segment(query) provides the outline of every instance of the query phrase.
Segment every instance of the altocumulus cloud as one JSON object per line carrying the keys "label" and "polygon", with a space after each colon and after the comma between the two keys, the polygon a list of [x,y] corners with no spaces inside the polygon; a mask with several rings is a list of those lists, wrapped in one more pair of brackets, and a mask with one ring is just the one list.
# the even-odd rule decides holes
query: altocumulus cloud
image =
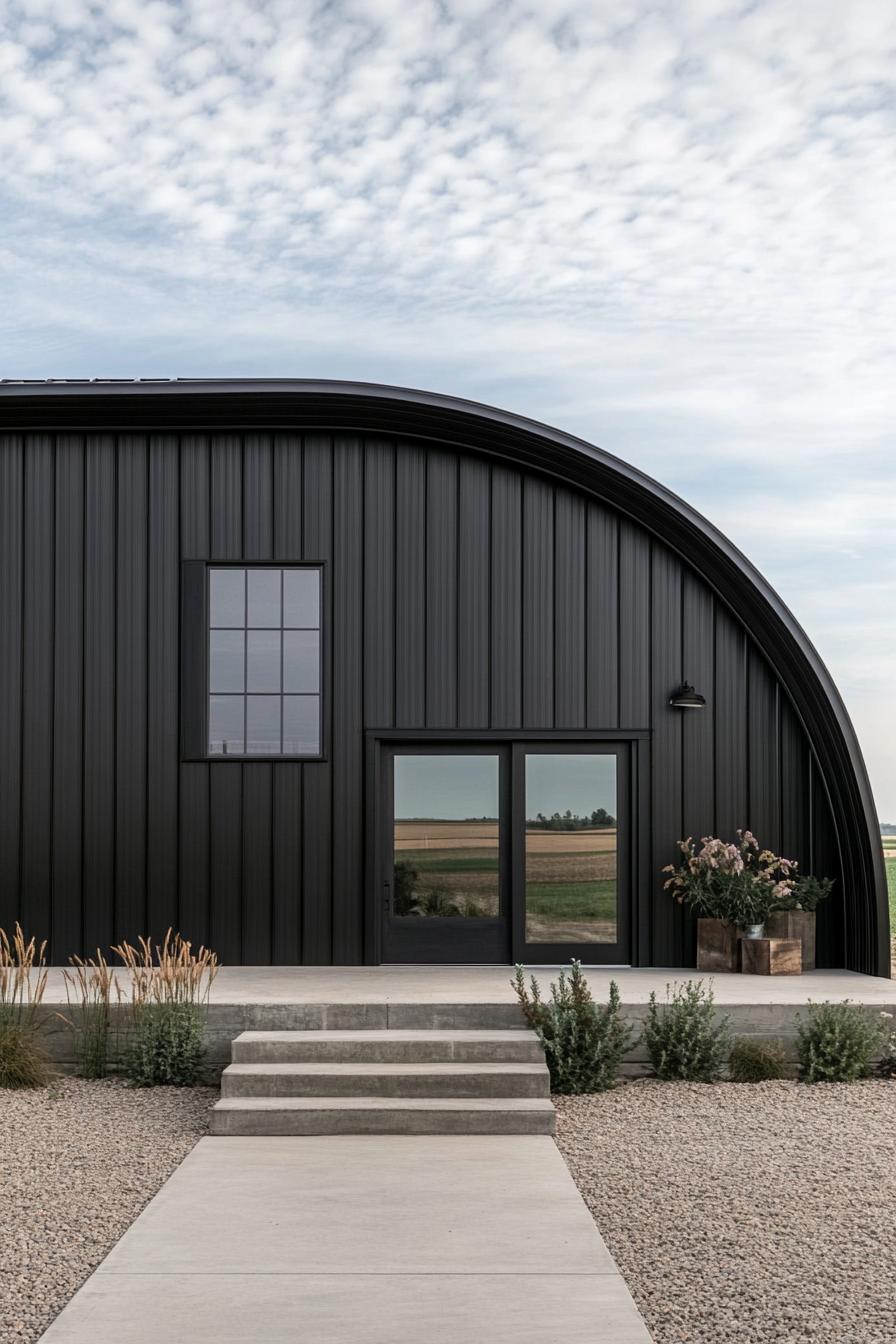
{"label": "altocumulus cloud", "polygon": [[896,817],[896,750],[880,732],[896,654],[890,619],[896,574],[889,506],[893,482],[896,117],[893,85],[896,10],[878,0],[743,3],[552,0],[339,0],[321,4],[252,0],[6,0],[0,32],[0,341],[6,374],[296,372],[416,381],[512,405],[602,442],[679,488],[729,531],[784,591],[840,677],[864,737],[882,809]]}

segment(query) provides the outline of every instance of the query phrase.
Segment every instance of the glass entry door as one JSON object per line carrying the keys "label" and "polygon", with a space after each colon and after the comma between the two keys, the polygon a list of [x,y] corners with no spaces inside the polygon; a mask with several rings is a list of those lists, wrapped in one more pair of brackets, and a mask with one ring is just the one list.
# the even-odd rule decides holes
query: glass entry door
{"label": "glass entry door", "polygon": [[510,764],[508,749],[465,748],[450,749],[393,747],[385,753],[385,783],[388,794],[387,860],[383,894],[384,912],[382,960],[389,962],[507,963],[511,954],[507,902],[510,854],[507,803]]}
{"label": "glass entry door", "polygon": [[628,964],[630,960],[629,761],[627,744],[547,740],[427,744],[389,742],[381,752],[379,855],[382,913],[380,959],[384,962],[493,964],[563,964],[575,956],[587,964]]}
{"label": "glass entry door", "polygon": [[574,957],[591,964],[628,964],[630,960],[629,930],[627,760],[626,748],[601,744],[520,743],[514,749],[514,928],[515,958],[525,962],[562,963]]}

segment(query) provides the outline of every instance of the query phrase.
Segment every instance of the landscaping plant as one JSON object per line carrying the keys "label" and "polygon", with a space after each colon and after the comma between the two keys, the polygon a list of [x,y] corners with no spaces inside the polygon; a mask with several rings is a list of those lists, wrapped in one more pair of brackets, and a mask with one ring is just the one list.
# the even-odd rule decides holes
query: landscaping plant
{"label": "landscaping plant", "polygon": [[608,1004],[599,1006],[595,1003],[579,961],[573,959],[569,976],[561,972],[558,981],[551,984],[549,1001],[543,1001],[537,980],[532,975],[528,991],[522,965],[517,965],[513,985],[527,1022],[538,1035],[543,1046],[554,1093],[577,1094],[605,1091],[615,1086],[622,1059],[633,1043],[633,1034],[621,1019],[619,990],[615,981],[611,981]]}
{"label": "landscaping plant", "polygon": [[123,995],[114,972],[98,948],[95,961],[91,959],[83,960],[76,956],[69,959],[73,969],[63,971],[66,995],[70,1011],[68,1021],[76,1033],[77,1073],[84,1078],[105,1078],[109,1065],[109,1044],[111,1021],[110,1007],[114,990],[119,1003]]}
{"label": "landscaping plant", "polygon": [[874,1057],[881,1048],[886,1034],[880,1023],[871,1023],[862,1009],[846,1000],[840,1003],[825,1002],[810,1005],[808,1018],[800,1023],[797,1040],[797,1054],[801,1081],[808,1083],[831,1082],[851,1082],[871,1074]]}
{"label": "landscaping plant", "polygon": [[793,885],[790,902],[787,909],[803,910],[809,912],[814,912],[820,903],[829,896],[833,886],[833,881],[827,878],[821,879],[811,875],[806,875],[797,879]]}
{"label": "landscaping plant", "polygon": [[27,941],[18,922],[11,940],[5,930],[0,929],[0,1088],[35,1088],[45,1086],[50,1076],[48,1058],[38,1039],[43,1022],[41,1006],[46,987],[45,941],[38,947],[34,938]]}
{"label": "landscaping plant", "polygon": [[715,918],[741,926],[762,923],[773,910],[790,907],[796,878],[797,863],[762,848],[750,830],[739,830],[737,843],[729,843],[715,837],[703,837],[699,849],[691,836],[677,845],[685,860],[677,866],[669,864],[661,870],[670,875],[664,884],[678,902],[685,905],[698,917]]}
{"label": "landscaping plant", "polygon": [[716,1021],[713,992],[700,981],[689,981],[681,985],[666,986],[666,1002],[659,1005],[655,992],[651,992],[643,1039],[655,1074],[661,1079],[712,1083],[719,1078],[729,1045],[730,1037],[727,1017]]}
{"label": "landscaping plant", "polygon": [[882,1010],[880,1014],[881,1024],[881,1033],[884,1038],[884,1048],[875,1071],[879,1077],[890,1079],[896,1079],[896,1034],[891,1025],[893,1014]]}
{"label": "landscaping plant", "polygon": [[787,1051],[779,1042],[754,1040],[749,1038],[737,1038],[731,1048],[728,1063],[730,1080],[736,1083],[756,1083],[765,1081],[785,1079],[793,1075],[793,1066]]}
{"label": "landscaping plant", "polygon": [[133,1035],[123,1060],[126,1075],[135,1086],[193,1086],[199,1080],[205,1052],[204,1033],[209,993],[218,968],[216,955],[203,947],[194,956],[190,943],[169,929],[161,945],[153,946],[149,939],[140,937],[136,948],[126,942],[113,949],[123,962],[130,976],[133,1014]]}

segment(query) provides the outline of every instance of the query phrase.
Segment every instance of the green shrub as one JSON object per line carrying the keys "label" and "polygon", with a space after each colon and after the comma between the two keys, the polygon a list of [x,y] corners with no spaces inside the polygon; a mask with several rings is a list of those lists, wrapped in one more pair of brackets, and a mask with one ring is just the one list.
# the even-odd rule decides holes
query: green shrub
{"label": "green shrub", "polygon": [[850,1082],[870,1074],[874,1056],[882,1047],[884,1034],[879,1024],[870,1022],[862,1009],[845,1000],[841,1003],[824,1002],[810,1005],[808,1018],[799,1024],[797,1042],[797,1052],[800,1078],[807,1083],[830,1082]]}
{"label": "green shrub", "polygon": [[169,930],[161,945],[153,946],[149,939],[140,937],[136,948],[125,942],[113,949],[122,960],[130,976],[133,1013],[133,1036],[123,1056],[124,1073],[135,1086],[192,1086],[200,1080],[204,1055],[204,1030],[209,992],[218,968],[217,956],[202,947],[194,956],[189,942]]}
{"label": "green shrub", "polygon": [[45,1086],[50,1078],[49,1060],[38,1039],[45,1023],[41,1008],[47,981],[47,970],[45,962],[45,942],[38,946],[34,938],[27,939],[17,922],[12,938],[0,928],[0,1088],[33,1088]]}
{"label": "green shrub", "polygon": [[615,1084],[622,1058],[633,1043],[633,1034],[621,1019],[619,991],[616,982],[611,982],[608,1004],[599,1006],[595,1004],[579,961],[573,960],[568,978],[562,971],[557,982],[552,984],[548,1003],[542,1000],[538,984],[534,976],[530,979],[531,993],[526,988],[523,967],[517,964],[513,985],[528,1023],[536,1031],[544,1048],[553,1091],[565,1094],[578,1094],[610,1090]]}
{"label": "green shrub", "polygon": [[152,1003],[144,1005],[135,1017],[133,1037],[123,1056],[124,1071],[130,1082],[137,1087],[164,1086],[193,1086],[200,1080],[205,1051],[204,1040],[205,1011],[199,1004]]}
{"label": "green shrub", "polygon": [[734,1040],[729,1057],[729,1074],[731,1081],[738,1083],[754,1083],[789,1078],[793,1072],[793,1067],[788,1053],[779,1042],[753,1040],[746,1037]]}
{"label": "green shrub", "polygon": [[654,1072],[662,1080],[712,1082],[718,1079],[728,1049],[730,1037],[727,1017],[716,1022],[712,989],[704,989],[702,981],[689,981],[681,985],[666,986],[665,1004],[659,1005],[655,992],[651,992],[644,1034],[644,1040]]}
{"label": "green shrub", "polygon": [[887,1079],[896,1079],[896,1033],[891,1026],[893,1014],[883,1010],[880,1014],[881,1024],[881,1035],[883,1039],[883,1051],[875,1070],[878,1076]]}

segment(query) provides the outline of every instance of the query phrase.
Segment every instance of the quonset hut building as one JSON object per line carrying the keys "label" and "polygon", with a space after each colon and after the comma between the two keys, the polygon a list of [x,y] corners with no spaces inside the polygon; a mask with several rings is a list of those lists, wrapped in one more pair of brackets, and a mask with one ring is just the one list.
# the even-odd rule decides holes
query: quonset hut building
{"label": "quonset hut building", "polygon": [[889,939],[885,878],[871,792],[855,735],[831,678],[796,621],[746,558],[686,504],[630,466],[573,437],[490,407],[416,391],[331,381],[5,382],[0,391],[0,921],[49,937],[54,960],[172,924],[231,963],[538,962],[692,966],[695,929],[661,886],[678,838],[750,827],[765,844],[837,883],[819,914],[819,964],[888,975]]}

